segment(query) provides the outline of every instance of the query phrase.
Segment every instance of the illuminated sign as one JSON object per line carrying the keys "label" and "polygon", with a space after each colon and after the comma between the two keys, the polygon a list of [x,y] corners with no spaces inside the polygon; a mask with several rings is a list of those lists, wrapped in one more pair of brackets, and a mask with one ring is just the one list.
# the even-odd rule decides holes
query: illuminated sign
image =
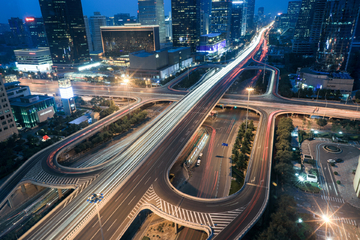
{"label": "illuminated sign", "polygon": [[68,87],[70,88],[59,88],[61,98],[65,99],[69,99],[73,97],[74,96],[72,87]]}
{"label": "illuminated sign", "polygon": [[50,109],[44,112],[40,113],[40,116],[53,112],[53,111],[54,110]]}
{"label": "illuminated sign", "polygon": [[101,64],[101,62],[97,62],[97,63],[90,64],[85,66],[79,67],[78,70],[81,71],[88,69],[90,69],[94,67],[100,66]]}
{"label": "illuminated sign", "polygon": [[27,22],[33,22],[35,19],[32,17],[26,17],[25,20]]}
{"label": "illuminated sign", "polygon": [[36,55],[36,53],[32,52],[28,53],[31,55]]}

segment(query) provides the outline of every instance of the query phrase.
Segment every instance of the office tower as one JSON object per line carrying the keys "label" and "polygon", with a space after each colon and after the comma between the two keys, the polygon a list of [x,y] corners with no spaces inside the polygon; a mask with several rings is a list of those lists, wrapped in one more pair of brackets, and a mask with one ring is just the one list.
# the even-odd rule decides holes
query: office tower
{"label": "office tower", "polygon": [[258,9],[257,22],[257,26],[260,28],[264,23],[265,18],[264,11],[264,7],[259,7]]}
{"label": "office tower", "polygon": [[316,0],[303,0],[301,4],[301,6],[294,32],[294,38],[293,42],[292,51],[295,53],[308,54],[312,54],[314,50],[312,45],[310,42],[310,35],[311,27],[313,20],[315,5]]}
{"label": "office tower", "polygon": [[203,35],[208,34],[210,31],[211,11],[212,7],[212,0],[199,0],[200,2],[200,34]]}
{"label": "office tower", "polygon": [[165,18],[166,35],[166,38],[170,40],[172,40],[172,21],[171,12],[169,12],[169,16]]}
{"label": "office tower", "polygon": [[211,17],[211,32],[214,33],[226,33],[226,38],[228,41],[229,37],[231,20],[231,14],[232,2],[229,0],[213,0],[212,2]]}
{"label": "office tower", "polygon": [[259,7],[258,10],[258,15],[259,17],[263,17],[264,15],[264,7]]}
{"label": "office tower", "polygon": [[254,21],[254,16],[255,4],[255,0],[247,0],[247,29],[246,27],[247,33],[250,33],[255,30]]}
{"label": "office tower", "polygon": [[158,25],[159,27],[160,43],[165,43],[166,41],[165,17],[164,14],[164,4],[163,0],[138,0],[138,22],[142,25]]}
{"label": "office tower", "polygon": [[39,0],[41,10],[45,25],[46,32],[52,58],[54,64],[75,64],[87,62],[90,60],[83,13],[82,8],[81,0],[65,0],[61,1],[53,0]]}
{"label": "office tower", "polygon": [[359,60],[360,52],[360,14],[359,12],[354,35],[352,39],[351,47],[350,48],[348,60],[345,67],[345,71],[349,72],[355,80],[360,80],[360,58]]}
{"label": "office tower", "polygon": [[234,41],[238,41],[242,35],[242,29],[243,11],[244,5],[243,1],[234,1],[232,2],[231,23],[231,40]]}
{"label": "office tower", "polygon": [[119,57],[122,55],[127,55],[132,52],[143,50],[150,52],[155,51],[160,49],[159,34],[159,26],[143,26],[139,24],[130,24],[123,26],[104,26],[100,27],[101,34],[105,56],[114,58]]}
{"label": "office tower", "polygon": [[90,29],[89,26],[89,20],[87,16],[85,14],[84,16],[84,20],[86,35],[88,46],[89,52],[94,51],[91,35]]}
{"label": "office tower", "polygon": [[1,142],[12,136],[14,134],[18,134],[18,130],[17,130],[12,111],[10,105],[6,90],[4,86],[4,83],[1,76],[0,77],[0,100],[1,98],[0,107],[0,142]]}
{"label": "office tower", "polygon": [[114,17],[114,26],[122,26],[127,23],[136,23],[136,18],[132,16],[131,17],[129,13],[118,13],[120,14],[115,14]]}
{"label": "office tower", "polygon": [[288,14],[290,22],[290,27],[295,28],[295,27],[300,10],[301,6],[301,1],[290,1],[288,4],[287,14]]}
{"label": "office tower", "polygon": [[32,42],[32,46],[35,47],[48,47],[47,40],[43,18],[30,17],[26,17],[25,20],[25,26],[27,30],[27,31],[30,35]]}
{"label": "office tower", "polygon": [[336,71],[345,69],[351,44],[351,40],[354,36],[356,24],[358,16],[360,1],[356,0],[334,0],[332,1],[327,1],[326,3],[319,44],[319,48],[317,56],[318,69],[325,71]]}
{"label": "office tower", "polygon": [[114,17],[106,17],[106,26],[114,26]]}
{"label": "office tower", "polygon": [[91,38],[93,46],[93,51],[102,51],[103,49],[102,45],[100,27],[102,26],[106,26],[106,18],[105,16],[101,16],[100,12],[94,12],[94,16],[91,16],[90,19],[90,26]]}
{"label": "office tower", "polygon": [[171,0],[172,14],[173,36],[173,47],[190,47],[193,52],[196,50],[196,47],[199,43],[200,38],[199,9],[200,11],[199,1],[193,0]]}
{"label": "office tower", "polygon": [[327,0],[316,0],[315,4],[314,5],[314,10],[312,22],[310,32],[310,42],[312,46],[314,52],[318,51],[319,44],[322,26],[324,19],[324,12],[326,5]]}
{"label": "office tower", "polygon": [[14,45],[20,45],[24,47],[32,47],[32,44],[30,36],[26,28],[25,27],[23,22],[22,19],[18,18],[13,18],[12,16],[12,18],[8,20],[11,32],[12,32],[13,37],[14,41]]}

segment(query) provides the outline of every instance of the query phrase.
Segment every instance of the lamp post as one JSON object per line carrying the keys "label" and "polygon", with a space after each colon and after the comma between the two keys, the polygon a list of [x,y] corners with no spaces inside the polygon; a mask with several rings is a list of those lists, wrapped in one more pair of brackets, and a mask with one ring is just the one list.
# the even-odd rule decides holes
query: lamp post
{"label": "lamp post", "polygon": [[126,88],[128,95],[128,102],[129,114],[131,114],[131,111],[129,107],[129,99],[130,97],[128,88],[129,80],[130,79],[124,79],[125,85],[126,83]]}
{"label": "lamp post", "polygon": [[102,240],[104,240],[104,236],[102,227],[100,215],[98,206],[98,202],[100,202],[103,198],[103,194],[101,193],[96,193],[92,194],[92,195],[88,197],[87,201],[90,203],[95,203],[96,208],[97,212],[98,218],[99,223],[101,232]]}
{"label": "lamp post", "polygon": [[255,89],[250,87],[245,89],[248,91],[248,97],[247,106],[246,121],[246,129],[247,131],[248,119],[248,113],[249,105],[250,93]]}

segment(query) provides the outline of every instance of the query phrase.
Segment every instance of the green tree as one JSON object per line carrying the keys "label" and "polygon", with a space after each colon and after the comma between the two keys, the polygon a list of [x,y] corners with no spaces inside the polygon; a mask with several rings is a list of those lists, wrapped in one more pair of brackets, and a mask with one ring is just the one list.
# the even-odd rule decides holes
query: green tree
{"label": "green tree", "polygon": [[327,120],[323,118],[320,118],[316,120],[317,125],[321,127],[322,127],[326,126],[328,122],[327,121]]}

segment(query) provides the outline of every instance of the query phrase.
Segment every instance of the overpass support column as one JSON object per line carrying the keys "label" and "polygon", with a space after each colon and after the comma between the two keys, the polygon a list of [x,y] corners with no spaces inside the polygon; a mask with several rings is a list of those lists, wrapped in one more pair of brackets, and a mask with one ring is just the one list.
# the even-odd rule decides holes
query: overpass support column
{"label": "overpass support column", "polygon": [[61,189],[57,189],[58,193],[58,197],[59,199],[63,197],[63,193],[62,193]]}
{"label": "overpass support column", "polygon": [[10,208],[13,208],[13,200],[12,202],[11,195],[7,200],[8,204]]}
{"label": "overpass support column", "polygon": [[26,189],[24,184],[22,184],[21,186],[21,190],[24,194],[26,191]]}
{"label": "overpass support column", "polygon": [[175,234],[179,234],[178,233],[179,228],[178,223],[175,223]]}

